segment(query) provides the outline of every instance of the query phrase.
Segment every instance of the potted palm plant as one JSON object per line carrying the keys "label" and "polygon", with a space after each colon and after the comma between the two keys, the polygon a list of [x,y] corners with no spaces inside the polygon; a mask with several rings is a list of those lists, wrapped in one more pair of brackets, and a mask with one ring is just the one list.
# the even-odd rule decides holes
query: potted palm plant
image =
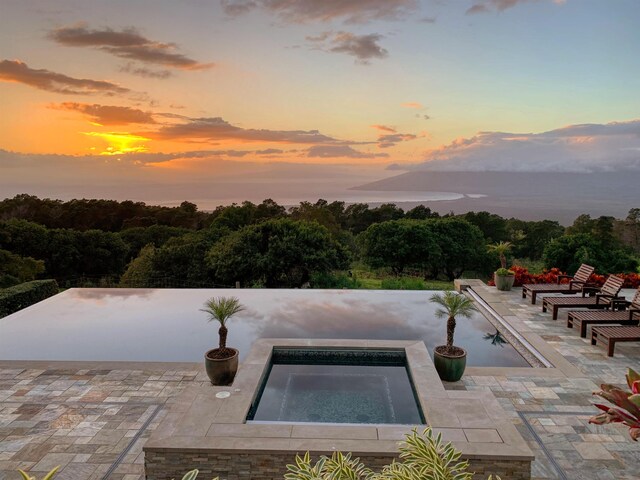
{"label": "potted palm plant", "polygon": [[207,374],[213,385],[229,385],[232,383],[238,368],[238,355],[239,353],[237,349],[227,347],[226,343],[228,331],[226,324],[232,316],[244,310],[244,307],[236,297],[213,297],[205,302],[204,308],[200,310],[210,315],[207,320],[219,322],[220,326],[218,331],[219,337],[219,347],[205,352],[205,365]]}
{"label": "potted palm plant", "polygon": [[498,290],[505,291],[510,291],[513,286],[515,279],[515,273],[507,268],[507,263],[506,254],[511,250],[512,246],[511,242],[502,241],[488,246],[488,251],[497,253],[499,255],[501,267],[494,274],[494,282]]}
{"label": "potted palm plant", "polygon": [[466,365],[466,351],[460,347],[454,346],[454,336],[456,324],[456,316],[469,318],[476,309],[473,301],[464,295],[451,291],[446,291],[439,294],[434,294],[430,297],[430,301],[437,304],[440,308],[435,311],[435,315],[439,318],[447,317],[447,344],[434,347],[434,364],[441,379],[445,381],[458,381],[463,375]]}

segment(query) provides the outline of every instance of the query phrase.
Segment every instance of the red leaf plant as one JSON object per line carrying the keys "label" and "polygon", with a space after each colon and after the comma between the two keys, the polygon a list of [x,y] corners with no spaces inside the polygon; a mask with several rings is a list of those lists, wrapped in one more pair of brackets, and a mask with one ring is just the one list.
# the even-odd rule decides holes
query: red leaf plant
{"label": "red leaf plant", "polygon": [[595,404],[595,406],[604,412],[590,418],[589,423],[597,424],[622,423],[629,427],[629,433],[632,440],[637,441],[640,436],[640,374],[629,367],[626,377],[631,393],[609,384],[601,384],[601,390],[593,393],[607,400],[616,406],[611,406],[600,404]]}
{"label": "red leaf plant", "polygon": [[[564,273],[557,268],[553,268],[546,270],[539,274],[532,274],[524,267],[515,265],[509,268],[515,275],[514,286],[521,286],[525,284],[552,284],[557,283],[557,277]],[[624,280],[623,288],[635,289],[640,286],[640,274],[634,273],[629,273],[625,274],[615,274]],[[603,285],[608,275],[591,274],[589,282],[599,286]],[[568,283],[570,279],[564,278],[559,283]],[[493,279],[489,280],[488,285],[493,286]]]}

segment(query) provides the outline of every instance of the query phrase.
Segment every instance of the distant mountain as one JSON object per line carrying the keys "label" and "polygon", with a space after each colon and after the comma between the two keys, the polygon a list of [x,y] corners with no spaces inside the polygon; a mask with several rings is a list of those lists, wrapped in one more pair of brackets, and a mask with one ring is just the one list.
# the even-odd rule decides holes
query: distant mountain
{"label": "distant mountain", "polygon": [[[630,208],[640,207],[640,172],[572,173],[560,172],[536,173],[524,172],[440,172],[414,171],[355,187],[354,190],[377,191],[389,191],[452,192],[465,194],[465,198],[450,201],[424,202],[431,208],[442,213],[452,211],[459,213],[484,210],[508,217],[512,216],[524,219],[553,219],[565,224],[571,223],[579,214],[587,213],[593,216],[608,215],[624,218]],[[487,197],[473,198],[467,195],[484,195]]]}

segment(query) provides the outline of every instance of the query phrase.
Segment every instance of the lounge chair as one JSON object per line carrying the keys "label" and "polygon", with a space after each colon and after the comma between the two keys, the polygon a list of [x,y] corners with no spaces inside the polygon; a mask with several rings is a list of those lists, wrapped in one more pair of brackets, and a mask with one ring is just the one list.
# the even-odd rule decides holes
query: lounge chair
{"label": "lounge chair", "polygon": [[619,297],[618,295],[623,286],[624,280],[614,275],[610,275],[605,282],[601,289],[592,297],[585,297],[586,294],[597,290],[590,287],[582,288],[582,297],[544,297],[542,311],[546,312],[548,308],[552,309],[552,315],[553,321],[557,319],[559,308],[566,308],[606,309],[612,307],[612,300],[617,299],[624,299],[624,297]]}
{"label": "lounge chair", "polygon": [[[555,293],[568,294],[581,293],[583,286],[593,286],[587,282],[594,271],[594,267],[584,264],[583,263],[573,276],[567,275],[559,275],[557,279],[557,283],[547,284],[525,284],[522,288],[522,298],[526,298],[528,293],[531,297],[531,304],[535,304],[536,300],[537,294]],[[561,284],[560,281],[567,278],[571,279],[569,283]]]}
{"label": "lounge chair", "polygon": [[626,308],[626,310],[610,311],[572,311],[568,312],[567,328],[573,328],[574,324],[576,328],[580,328],[580,337],[586,338],[588,326],[593,324],[636,325],[640,324],[640,289],[639,287],[631,302],[624,300],[613,300],[612,304],[612,308]]}
{"label": "lounge chair", "polygon": [[604,343],[607,343],[607,354],[609,357],[613,356],[616,342],[635,342],[640,341],[640,326],[594,326],[592,329],[591,344],[596,345],[597,341],[600,340]]}

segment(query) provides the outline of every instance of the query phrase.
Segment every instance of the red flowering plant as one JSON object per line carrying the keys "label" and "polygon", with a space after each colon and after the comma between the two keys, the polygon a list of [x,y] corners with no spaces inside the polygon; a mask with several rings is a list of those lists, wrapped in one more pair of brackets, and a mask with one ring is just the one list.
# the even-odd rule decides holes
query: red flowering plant
{"label": "red flowering plant", "polygon": [[627,383],[632,392],[626,391],[612,385],[606,384],[601,385],[601,390],[593,393],[615,404],[611,406],[600,404],[595,404],[595,406],[604,412],[590,418],[589,423],[597,424],[622,423],[629,427],[629,435],[635,442],[640,436],[640,374],[629,367],[626,377]]}
{"label": "red flowering plant", "polygon": [[[555,267],[548,270],[544,270],[539,274],[531,274],[525,267],[514,265],[510,269],[515,275],[514,286],[521,286],[525,284],[550,284],[557,283],[558,276],[564,274],[561,270]],[[635,289],[640,287],[640,274],[634,273],[626,274],[614,274],[624,279],[623,288]],[[608,275],[591,274],[589,282],[599,286],[603,285]],[[568,283],[570,278],[563,278],[559,283]],[[488,285],[493,286],[493,279],[488,281]]]}

